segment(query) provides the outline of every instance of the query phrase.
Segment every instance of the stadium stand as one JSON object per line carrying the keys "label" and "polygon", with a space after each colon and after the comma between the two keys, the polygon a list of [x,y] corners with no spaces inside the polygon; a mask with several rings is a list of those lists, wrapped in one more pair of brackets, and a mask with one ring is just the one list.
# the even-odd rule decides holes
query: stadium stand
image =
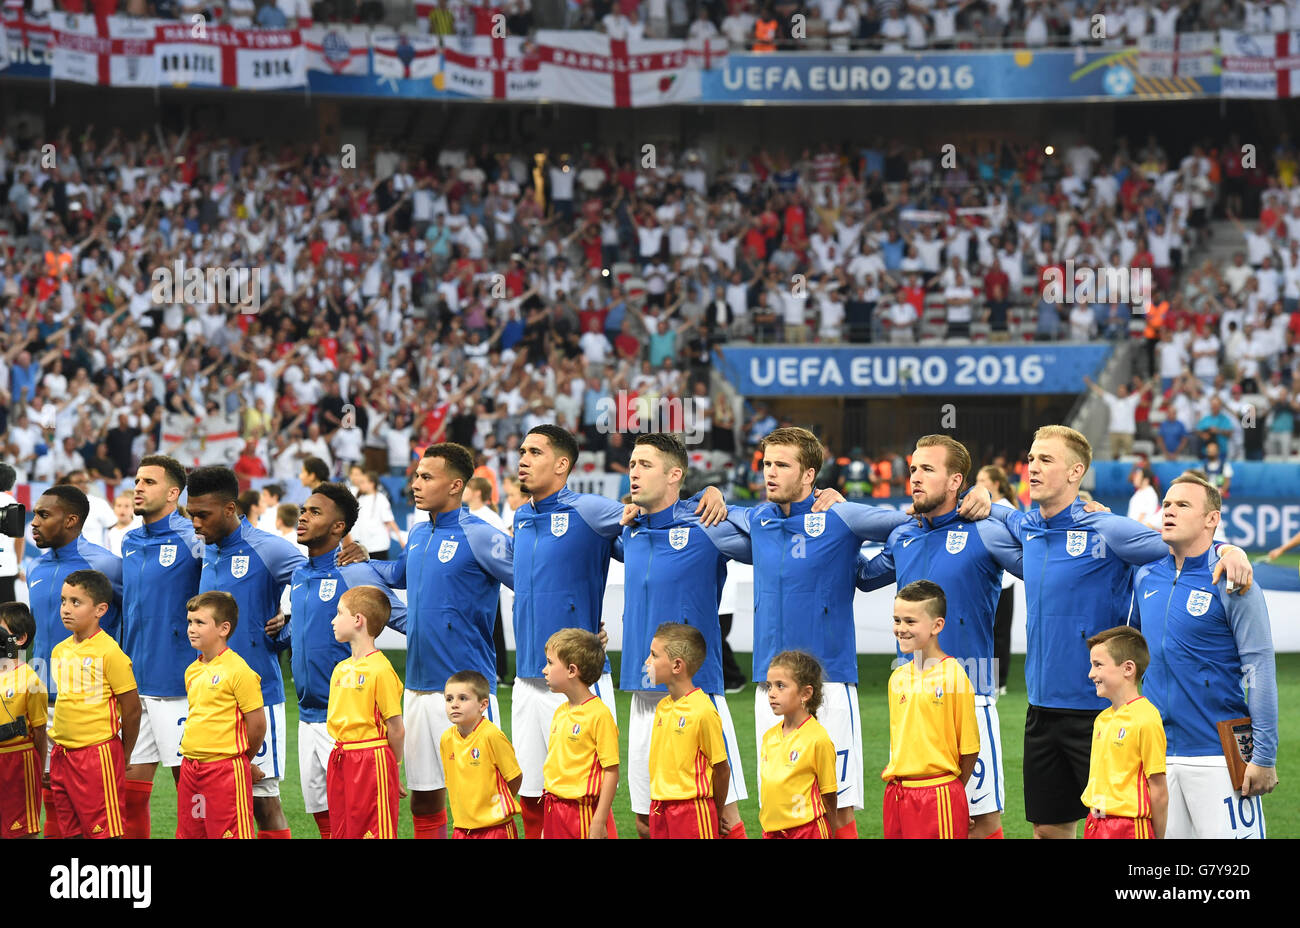
{"label": "stadium stand", "polygon": [[[8,136],[0,143],[0,279],[5,311],[1,373],[6,456],[25,480],[52,480],[84,465],[112,484],[144,454],[169,449],[164,415],[236,414],[245,475],[295,482],[302,457],[320,457],[340,476],[355,461],[400,478],[417,449],[443,437],[474,447],[494,475],[513,473],[517,437],[539,422],[556,421],[584,435],[593,468],[617,470],[598,424],[603,396],[645,409],[664,399],[692,397],[726,420],[732,403],[711,373],[711,349],[730,340],[912,343],[1107,339],[1142,342],[1134,384],[1137,449],[1198,458],[1215,396],[1237,423],[1226,458],[1289,457],[1294,444],[1296,303],[1300,293],[1300,199],[1295,195],[1295,150],[1284,137],[1254,170],[1241,171],[1230,156],[1237,140],[1197,145],[1173,159],[1152,138],[1132,151],[1123,140],[1104,154],[1081,142],[1050,158],[1037,150],[978,140],[948,169],[935,156],[891,142],[858,150],[752,151],[710,167],[696,150],[663,157],[656,171],[634,173],[626,156],[587,148],[533,172],[519,151],[378,152],[371,167],[346,178],[312,146],[272,151],[239,140],[162,132],[133,138],[90,130],[77,140],[63,133],[61,166],[43,170],[35,144]],[[263,267],[256,313],[190,300],[158,301],[149,268]],[[1103,291],[1070,307],[1039,299],[1044,272],[1067,263],[1152,270],[1152,305]],[[705,446],[746,469],[753,442],[777,420],[759,409],[737,429],[707,417]],[[1212,220],[1230,208],[1260,215],[1259,221]],[[1236,227],[1246,234],[1240,254],[1223,252]],[[1247,403],[1266,429],[1240,429]],[[1217,252],[1174,278],[1211,241]],[[784,284],[796,274],[808,280],[804,297]],[[1156,402],[1144,390],[1152,376],[1160,378]],[[878,470],[883,448],[865,449]]]}

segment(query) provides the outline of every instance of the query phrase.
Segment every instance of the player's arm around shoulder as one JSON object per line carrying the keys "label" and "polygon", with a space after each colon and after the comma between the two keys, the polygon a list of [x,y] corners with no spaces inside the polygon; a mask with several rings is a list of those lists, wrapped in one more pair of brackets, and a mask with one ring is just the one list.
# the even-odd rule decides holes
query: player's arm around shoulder
{"label": "player's arm around shoulder", "polygon": [[1076,526],[1093,530],[1101,537],[1101,547],[1090,552],[1093,557],[1106,557],[1110,552],[1129,565],[1139,566],[1162,559],[1168,554],[1168,548],[1162,540],[1159,533],[1137,521],[1108,511],[1085,512],[1076,519]]}
{"label": "player's arm around shoulder", "polygon": [[[989,555],[999,567],[1010,572],[1019,579],[1023,580],[1023,549],[1018,539],[1006,524],[990,518],[972,524],[975,530]],[[1007,509],[999,505],[996,509]]]}
{"label": "player's arm around shoulder", "polygon": [[851,533],[863,540],[884,543],[895,529],[912,521],[910,516],[893,508],[868,504],[848,502],[842,502],[834,505],[829,511],[841,519]]}
{"label": "player's arm around shoulder", "polygon": [[470,516],[461,523],[471,549],[483,570],[508,587],[513,590],[514,586],[513,557],[513,538],[506,533],[475,517]]}

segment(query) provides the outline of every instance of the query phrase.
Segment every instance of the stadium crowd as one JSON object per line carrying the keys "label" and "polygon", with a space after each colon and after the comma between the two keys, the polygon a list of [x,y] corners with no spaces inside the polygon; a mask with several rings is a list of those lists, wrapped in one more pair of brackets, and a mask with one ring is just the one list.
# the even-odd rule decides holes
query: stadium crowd
{"label": "stadium crowd", "polygon": [[[0,139],[1,434],[20,480],[50,480],[82,466],[111,481],[148,453],[172,450],[161,434],[164,413],[236,415],[245,448],[235,468],[244,476],[295,480],[305,457],[320,457],[334,476],[356,463],[396,475],[407,474],[419,448],[443,438],[474,448],[491,474],[510,473],[519,438],[537,423],[554,421],[583,435],[586,450],[604,453],[611,420],[677,397],[694,399],[705,447],[745,459],[762,430],[736,420],[710,377],[711,348],[730,340],[934,342],[946,338],[1127,338],[1133,321],[1169,400],[1133,422],[1183,454],[1170,414],[1194,434],[1214,401],[1254,403],[1278,454],[1289,454],[1294,426],[1295,310],[1300,291],[1300,214],[1294,149],[1285,137],[1250,170],[1239,167],[1236,138],[1172,158],[1153,141],[1104,153],[1080,142],[1053,156],[1007,143],[973,140],[947,168],[938,156],[894,143],[788,152],[728,152],[715,166],[696,151],[658,153],[657,167],[638,171],[628,157],[588,147],[531,165],[522,152],[440,150],[434,157],[383,150],[359,170],[344,170],[319,144],[271,151],[260,144],[174,133],[133,138],[91,130],[57,139],[58,164],[45,167],[36,140]],[[1144,322],[1105,290],[1070,306],[1033,299],[1046,268],[1066,262],[1151,268],[1155,291]],[[261,267],[260,292],[237,314],[232,306],[158,292],[159,271]],[[1229,268],[1197,267],[1174,286],[1174,275],[1205,236],[1209,217],[1261,208],[1242,255]],[[1256,454],[1258,432],[1246,431],[1240,451]],[[628,449],[617,439],[610,469]]]}
{"label": "stadium crowd", "polygon": [[[416,21],[421,29],[440,36],[487,34],[494,14],[503,14],[509,35],[527,36],[537,27],[604,31],[614,37],[701,39],[724,36],[733,50],[826,49],[872,48],[887,51],[988,47],[1040,47],[1050,45],[1131,45],[1146,37],[1172,37],[1178,33],[1226,28],[1258,33],[1300,30],[1300,1],[1208,0],[1114,0],[1101,4],[1055,0],[814,0],[808,3],[747,0],[569,0],[562,2],[441,0],[425,5],[363,0],[237,0],[217,4],[203,0],[25,0],[27,8],[36,13],[52,10],[188,19],[194,15],[243,27],[290,28],[325,23],[402,24]],[[1099,31],[1094,16],[1104,16],[1104,29]]]}

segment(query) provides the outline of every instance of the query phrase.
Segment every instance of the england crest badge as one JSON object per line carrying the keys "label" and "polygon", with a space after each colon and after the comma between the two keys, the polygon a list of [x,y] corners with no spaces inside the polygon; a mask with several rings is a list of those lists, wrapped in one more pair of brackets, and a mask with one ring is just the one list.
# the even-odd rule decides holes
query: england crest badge
{"label": "england crest badge", "polygon": [[159,564],[164,567],[170,566],[175,562],[178,546],[174,545],[162,545],[159,549]]}
{"label": "england crest badge", "polygon": [[438,558],[440,562],[447,563],[454,557],[459,545],[459,540],[445,540],[441,542],[438,553]]}
{"label": "england crest badge", "polygon": [[809,513],[804,516],[804,524],[805,534],[809,537],[813,538],[818,537],[824,532],[825,526],[825,513]]}
{"label": "england crest badge", "polygon": [[957,554],[964,550],[967,542],[969,531],[957,531],[951,530],[947,532],[946,545],[946,551],[950,554]]}
{"label": "england crest badge", "polygon": [[1066,549],[1068,554],[1072,557],[1077,557],[1086,550],[1088,533],[1087,531],[1068,531]]}
{"label": "england crest badge", "polygon": [[552,536],[561,537],[566,533],[569,522],[569,513],[565,512],[563,513],[552,513],[550,527]]}
{"label": "england crest badge", "polygon": [[322,580],[319,587],[318,594],[320,600],[324,602],[331,601],[335,596],[338,580],[332,578]]}
{"label": "england crest badge", "polygon": [[1207,612],[1212,601],[1212,594],[1205,591],[1194,591],[1189,594],[1186,606],[1190,615],[1199,617],[1203,615]]}
{"label": "england crest badge", "polygon": [[668,538],[670,546],[675,550],[681,550],[688,544],[690,527],[676,527],[669,530]]}
{"label": "england crest badge", "polygon": [[231,576],[236,579],[240,579],[248,574],[250,557],[246,555],[238,555],[231,558]]}

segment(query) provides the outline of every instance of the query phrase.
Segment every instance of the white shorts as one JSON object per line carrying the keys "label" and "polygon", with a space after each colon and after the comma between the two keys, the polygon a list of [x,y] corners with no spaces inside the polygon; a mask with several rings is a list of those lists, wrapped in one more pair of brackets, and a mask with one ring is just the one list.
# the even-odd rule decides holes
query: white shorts
{"label": "white shorts", "polygon": [[1266,838],[1266,830],[1261,796],[1246,798],[1232,788],[1225,757],[1217,756],[1166,757],[1166,768],[1169,802],[1166,839]]}
{"label": "white shorts", "polygon": [[[658,704],[665,695],[657,692],[634,691],[632,695],[626,775],[632,810],[635,814],[649,815],[651,802],[649,758],[653,721]],[[718,712],[721,720],[728,762],[731,769],[726,804],[731,804],[748,798],[736,735],[726,699],[723,695],[708,694]]]}
{"label": "white shorts", "polygon": [[980,747],[974,769],[966,785],[969,813],[971,817],[1003,811],[1005,805],[1005,778],[1003,773],[1000,725],[995,698],[976,695],[974,699]]}
{"label": "white shorts", "polygon": [[[551,723],[556,710],[566,699],[565,695],[551,692],[542,678],[515,678],[512,694],[511,738],[522,773],[522,783],[519,795],[527,797],[541,797],[544,791],[544,765],[546,757]],[[609,673],[604,673],[592,690],[605,703],[617,722],[617,715],[612,678]]]}
{"label": "white shorts", "polygon": [[[836,772],[838,783],[837,808],[864,809],[863,788],[863,754],[860,712],[856,684],[840,683],[823,683],[823,701],[816,716],[829,735],[836,750]],[[781,720],[772,711],[767,700],[767,683],[758,683],[755,697],[756,762],[761,768],[761,750],[763,735]]]}
{"label": "white shorts", "polygon": [[[403,721],[405,729],[404,754],[408,790],[431,791],[445,788],[445,777],[440,755],[440,741],[443,733],[453,726],[446,713],[445,699],[442,692],[407,690],[403,697]],[[497,698],[494,693],[489,697],[488,720],[500,726],[501,717]]]}
{"label": "white shorts", "polygon": [[128,763],[133,764],[161,763],[165,768],[179,766],[182,758],[179,750],[182,731],[188,711],[188,701],[186,697],[168,698],[141,696],[142,714],[137,739]]}
{"label": "white shorts", "polygon": [[301,790],[306,812],[312,814],[328,810],[327,778],[328,760],[336,742],[329,736],[326,722],[304,722],[299,720],[297,745]]}
{"label": "white shorts", "polygon": [[286,763],[286,751],[287,731],[285,711],[286,705],[284,701],[264,708],[267,716],[267,731],[261,747],[253,760],[254,764],[263,770],[265,777],[253,784],[252,794],[254,798],[280,797],[280,781],[284,774]]}

